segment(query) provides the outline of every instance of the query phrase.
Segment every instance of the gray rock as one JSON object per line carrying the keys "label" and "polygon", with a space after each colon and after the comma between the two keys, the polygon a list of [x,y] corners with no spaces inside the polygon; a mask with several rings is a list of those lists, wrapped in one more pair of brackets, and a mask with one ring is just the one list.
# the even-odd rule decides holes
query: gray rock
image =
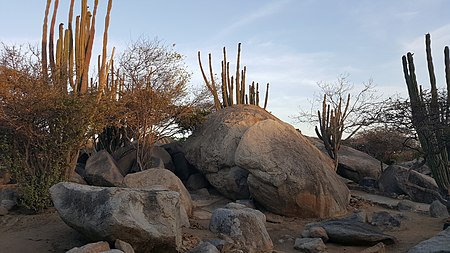
{"label": "gray rock", "polygon": [[417,209],[417,207],[415,203],[409,200],[400,200],[397,205],[397,209],[401,211],[416,211]]}
{"label": "gray rock", "polygon": [[396,243],[396,238],[392,236],[383,233],[377,228],[366,223],[343,219],[338,220],[332,220],[316,223],[308,224],[305,229],[310,229],[316,226],[323,227],[325,230],[329,238],[328,242],[333,242],[338,244],[351,245],[364,245],[371,246],[381,242],[388,245]]}
{"label": "gray rock", "polygon": [[430,253],[450,253],[450,228],[447,228],[447,229],[441,232],[435,236],[427,240],[421,242],[407,251],[407,253],[425,253],[423,252]]}
{"label": "gray rock", "polygon": [[113,244],[117,238],[131,244],[136,252],[149,252],[153,250],[164,252],[176,252],[181,244],[180,196],[177,192],[122,188],[89,186],[63,182],[51,187],[50,192],[54,205],[64,222],[91,240],[105,240]]}
{"label": "gray rock", "polygon": [[358,253],[384,253],[386,252],[385,247],[386,246],[382,243],[379,243],[371,247],[367,248],[364,250]]}
{"label": "gray rock", "polygon": [[430,209],[429,210],[430,214],[432,217],[441,218],[445,218],[449,216],[449,213],[447,207],[438,200],[434,200],[430,205]]}
{"label": "gray rock", "polygon": [[125,146],[118,149],[112,154],[112,156],[116,162],[119,169],[122,175],[125,176],[132,171],[140,171],[137,164],[137,155],[136,148],[134,144],[130,144],[130,145]]}
{"label": "gray rock", "polygon": [[312,238],[318,238],[322,239],[322,240],[325,244],[329,239],[328,235],[326,231],[323,227],[313,227],[309,229],[309,237]]}
{"label": "gray rock", "polygon": [[105,186],[109,187],[114,186],[121,186],[124,177],[118,167],[116,162],[110,154],[105,150],[101,150],[90,157],[87,161],[85,171],[86,174],[85,179],[88,184],[98,186]]}
{"label": "gray rock", "polygon": [[203,174],[199,173],[195,173],[195,174],[190,175],[186,182],[186,188],[191,191],[195,191],[210,186],[209,182],[207,180]]}
{"label": "gray rock", "polygon": [[17,204],[15,201],[6,199],[5,200],[1,200],[0,205],[1,206],[5,208],[5,209],[9,211],[14,208]]}
{"label": "gray rock", "polygon": [[390,230],[394,228],[399,228],[401,225],[401,221],[402,217],[399,215],[393,215],[386,211],[378,211],[380,212],[375,212],[372,214],[372,218],[370,224],[378,227],[382,229],[383,230]]}
{"label": "gray rock", "polygon": [[117,249],[110,249],[110,250],[98,252],[101,253],[125,253],[121,250]]}
{"label": "gray rock", "polygon": [[220,253],[220,252],[214,245],[209,242],[201,242],[198,246],[188,251],[188,253]]}
{"label": "gray rock", "polygon": [[434,179],[428,176],[422,174],[416,171],[396,165],[392,165],[384,170],[378,181],[378,184],[380,191],[388,193],[394,193],[400,195],[404,194],[409,196],[412,201],[430,204],[434,200],[437,198],[435,196],[427,191],[421,189],[427,189],[431,190],[438,191],[438,187]]}
{"label": "gray rock", "polygon": [[219,208],[213,211],[210,222],[209,229],[215,233],[220,233],[230,237],[234,240],[241,242],[247,247],[262,251],[266,250],[270,250],[274,247],[272,241],[265,227],[265,216],[261,212],[236,203],[230,203],[223,208]]}
{"label": "gray rock", "polygon": [[104,241],[102,241],[100,242],[90,243],[85,245],[81,247],[75,247],[65,253],[93,253],[102,252],[110,250],[110,247],[108,243]]}
{"label": "gray rock", "polygon": [[[337,173],[343,177],[351,180],[359,184],[362,182],[365,177],[370,178],[379,178],[381,171],[381,162],[378,160],[365,153],[347,146],[341,145],[339,152],[339,163]],[[309,138],[325,155],[327,152],[322,141],[314,137]]]}
{"label": "gray rock", "polygon": [[147,189],[155,185],[161,185],[167,187],[169,190],[177,192],[180,194],[182,207],[185,209],[187,215],[190,216],[192,215],[193,203],[190,194],[181,181],[174,173],[166,169],[159,169],[153,168],[144,171],[135,173],[129,174],[124,178],[124,185],[127,187],[132,188]]}
{"label": "gray rock", "polygon": [[298,238],[295,240],[294,249],[295,249],[305,253],[319,253],[326,252],[327,248],[321,238]]}
{"label": "gray rock", "polygon": [[115,248],[124,252],[125,253],[135,253],[134,249],[133,248],[130,244],[119,239],[116,239],[114,244]]}
{"label": "gray rock", "polygon": [[243,199],[248,199],[250,196],[250,194],[247,182],[247,178],[249,173],[248,171],[237,166],[230,168],[225,168],[221,170],[216,173],[212,173],[206,174],[206,177],[211,184],[223,195],[229,198],[234,200]]}
{"label": "gray rock", "polygon": [[247,169],[250,173],[247,180],[250,192],[255,201],[271,212],[282,215],[297,217],[332,217],[346,213],[350,197],[348,188],[338,177],[334,170],[332,159],[324,155],[293,127],[285,123],[275,120],[270,119],[259,121],[248,129],[243,136],[236,150],[235,158],[237,166]]}

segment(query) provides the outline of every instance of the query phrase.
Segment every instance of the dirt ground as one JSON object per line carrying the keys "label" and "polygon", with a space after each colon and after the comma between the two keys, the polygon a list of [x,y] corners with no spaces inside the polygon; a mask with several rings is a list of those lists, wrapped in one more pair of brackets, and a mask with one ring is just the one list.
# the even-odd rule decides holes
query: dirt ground
{"label": "dirt ground", "polygon": [[[54,209],[49,209],[42,213],[35,215],[22,214],[14,212],[5,216],[0,216],[0,252],[17,253],[41,253],[49,252],[62,253],[74,247],[86,244],[87,242],[83,236],[65,224]],[[427,239],[435,235],[442,230],[443,219],[429,217],[427,215],[403,211],[402,213],[406,218],[399,229],[385,232],[398,238],[398,243],[387,247],[385,252],[405,252],[420,241]],[[267,229],[273,241],[276,250],[284,252],[299,252],[293,249],[294,239],[299,237],[305,224],[318,220],[308,219],[297,219],[275,216],[278,223],[267,222]],[[183,229],[183,235],[185,246],[188,247],[201,239],[213,239],[217,237],[208,230],[209,219],[201,218],[191,219],[191,227]],[[338,245],[327,243],[328,252],[344,252],[348,253],[359,252],[367,247],[354,247]],[[385,210],[395,214],[400,212],[378,206],[366,202],[360,204],[359,209],[363,209],[370,213],[371,212]],[[224,204],[216,202],[216,205]]]}

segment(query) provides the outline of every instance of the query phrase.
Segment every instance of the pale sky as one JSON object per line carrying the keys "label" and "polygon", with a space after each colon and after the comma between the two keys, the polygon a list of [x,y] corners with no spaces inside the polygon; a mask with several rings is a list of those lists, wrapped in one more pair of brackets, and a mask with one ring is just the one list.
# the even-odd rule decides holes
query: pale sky
{"label": "pale sky", "polygon": [[[197,62],[197,50],[201,51],[206,65],[207,53],[212,53],[214,67],[219,75],[222,46],[227,46],[228,58],[234,68],[237,43],[242,42],[241,63],[247,66],[247,84],[253,80],[262,84],[269,82],[271,86],[269,97],[268,110],[281,119],[290,123],[295,123],[289,116],[296,114],[300,106],[309,110],[312,97],[320,91],[315,83],[322,81],[334,81],[339,74],[349,74],[349,79],[357,88],[372,78],[380,93],[387,97],[397,92],[406,96],[406,87],[403,77],[401,62],[402,55],[409,51],[414,52],[419,82],[429,88],[424,49],[424,34],[431,33],[436,72],[439,86],[444,87],[443,62],[443,47],[450,44],[450,1],[446,0],[229,0],[225,1],[211,0],[166,0],[162,1],[138,0],[114,0],[109,35],[109,48],[115,47],[119,51],[132,41],[141,37],[158,38],[168,45],[176,44],[175,49],[186,57],[186,63],[192,75],[192,84],[203,85]],[[0,0],[0,41],[9,44],[31,43],[38,45],[41,34],[45,0]],[[103,22],[107,1],[100,0],[101,4],[97,21],[97,51],[100,44],[103,31]],[[69,0],[60,0],[58,23],[66,23]],[[313,135],[312,128],[304,125],[294,124],[307,134]]]}

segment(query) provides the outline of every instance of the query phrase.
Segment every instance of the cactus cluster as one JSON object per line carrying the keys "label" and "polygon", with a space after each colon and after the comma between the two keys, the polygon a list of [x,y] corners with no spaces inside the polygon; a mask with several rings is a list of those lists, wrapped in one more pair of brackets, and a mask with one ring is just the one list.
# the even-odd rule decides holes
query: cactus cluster
{"label": "cactus cluster", "polygon": [[334,160],[335,170],[337,170],[338,164],[338,152],[340,148],[342,136],[344,129],[344,122],[347,115],[349,105],[350,101],[350,94],[349,94],[344,108],[342,111],[342,98],[340,98],[339,102],[336,108],[332,109],[329,104],[327,106],[326,99],[326,95],[324,95],[322,107],[322,113],[318,110],[319,125],[319,129],[316,125],[315,130],[317,135],[324,144],[326,150],[329,156]]}
{"label": "cactus cluster", "polygon": [[447,45],[444,50],[445,68],[445,74],[447,89],[447,101],[443,102],[438,102],[438,93],[431,50],[431,38],[430,34],[426,34],[425,39],[427,63],[431,89],[431,101],[429,102],[425,99],[423,89],[419,86],[416,78],[413,54],[409,52],[402,57],[403,71],[410,99],[412,114],[412,122],[415,128],[427,162],[438,185],[441,192],[447,195],[450,193],[450,173],[449,162],[450,140],[450,70],[449,49]]}
{"label": "cactus cluster", "polygon": [[[244,66],[242,70],[240,66],[241,42],[238,45],[236,72],[235,77],[230,74],[230,63],[227,61],[226,48],[223,48],[223,59],[221,63],[221,81],[220,90],[221,88],[222,102],[220,99],[218,94],[217,87],[212,66],[212,57],[210,53],[208,59],[209,64],[210,80],[206,75],[202,65],[200,50],[198,53],[198,61],[203,78],[206,85],[213,97],[216,110],[236,104],[250,104],[259,106],[260,99],[259,90],[259,83],[252,82],[252,83],[248,88],[248,95],[246,92],[246,66]],[[266,109],[267,105],[268,97],[269,83],[267,83],[264,103],[263,108]]]}
{"label": "cactus cluster", "polygon": [[[59,86],[62,92],[67,92],[68,84],[74,93],[85,94],[93,84],[89,85],[89,73],[95,30],[96,17],[98,6],[98,0],[94,2],[93,12],[89,11],[88,0],[82,0],[81,5],[81,14],[75,17],[75,33],[73,30],[73,12],[75,0],[71,0],[68,19],[68,27],[64,28],[64,23],[59,24],[58,37],[56,43],[56,53],[54,43],[54,33],[59,0],[54,1],[53,9],[47,41],[48,19],[52,0],[47,0],[43,26],[42,43],[42,70],[44,77],[54,84]],[[114,48],[110,60],[106,60],[107,54],[107,42],[110,14],[112,6],[112,0],[109,0],[105,20],[105,26],[103,40],[103,48],[101,58],[99,55],[98,92],[100,97],[106,87],[108,73],[111,66],[114,53]],[[48,66],[50,66],[50,77],[49,75]]]}

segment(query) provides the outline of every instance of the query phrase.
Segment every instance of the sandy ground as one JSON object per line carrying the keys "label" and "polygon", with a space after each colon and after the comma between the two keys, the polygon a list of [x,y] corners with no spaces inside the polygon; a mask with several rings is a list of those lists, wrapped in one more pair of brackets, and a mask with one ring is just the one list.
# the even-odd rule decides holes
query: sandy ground
{"label": "sandy ground", "polygon": [[[27,215],[14,212],[5,216],[0,216],[0,252],[17,253],[41,253],[49,252],[62,253],[74,247],[83,245],[87,243],[85,238],[65,224],[54,209],[49,209],[42,213],[35,215]],[[406,217],[399,229],[385,232],[398,238],[398,244],[386,247],[386,252],[405,252],[420,241],[430,238],[442,230],[443,219],[433,218],[422,214],[402,211],[401,213]],[[276,215],[277,223],[267,222],[267,229],[275,245],[275,250],[287,252],[299,252],[292,248],[295,238],[300,236],[302,230],[305,224],[318,220],[285,218]],[[191,220],[191,227],[183,229],[184,244],[187,248],[201,239],[210,239],[217,238],[208,229],[209,220],[202,215],[208,217],[208,211],[225,204],[225,201],[203,202],[196,200],[200,207],[196,211],[198,217]],[[328,252],[345,252],[349,253],[358,252],[366,248],[335,245],[327,243]],[[400,212],[375,205],[362,201],[357,208],[371,212],[385,210],[395,214]]]}

